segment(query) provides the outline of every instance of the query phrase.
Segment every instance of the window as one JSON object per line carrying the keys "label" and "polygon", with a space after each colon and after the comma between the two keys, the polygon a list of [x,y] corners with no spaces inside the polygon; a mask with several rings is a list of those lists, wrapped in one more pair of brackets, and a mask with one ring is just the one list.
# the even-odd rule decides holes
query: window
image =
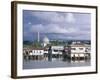
{"label": "window", "polygon": [[62,52],[64,50],[59,50],[59,52]]}
{"label": "window", "polygon": [[35,53],[35,49],[33,52]]}
{"label": "window", "polygon": [[54,52],[58,52],[58,50],[54,50]]}
{"label": "window", "polygon": [[85,51],[86,52],[90,51],[92,49],[90,48],[86,48]]}
{"label": "window", "polygon": [[91,50],[91,48],[86,48],[86,50]]}
{"label": "window", "polygon": [[71,50],[76,50],[76,48],[71,48]]}
{"label": "window", "polygon": [[83,48],[79,48],[79,50],[83,50]]}

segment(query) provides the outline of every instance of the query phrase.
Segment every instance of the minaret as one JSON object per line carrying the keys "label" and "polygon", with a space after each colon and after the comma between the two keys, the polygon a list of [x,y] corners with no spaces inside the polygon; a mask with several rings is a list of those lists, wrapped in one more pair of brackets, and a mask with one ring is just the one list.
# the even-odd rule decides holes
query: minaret
{"label": "minaret", "polygon": [[38,43],[40,40],[40,35],[38,30],[38,37],[37,35],[38,39]]}

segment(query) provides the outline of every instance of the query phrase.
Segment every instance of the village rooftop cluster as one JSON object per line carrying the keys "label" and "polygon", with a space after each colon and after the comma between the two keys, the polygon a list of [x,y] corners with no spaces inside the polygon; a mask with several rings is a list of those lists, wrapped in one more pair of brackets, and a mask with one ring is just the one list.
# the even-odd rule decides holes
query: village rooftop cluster
{"label": "village rooftop cluster", "polygon": [[44,36],[46,37],[44,37],[42,42],[40,42],[39,37],[38,35],[38,38],[37,42],[33,42],[30,47],[30,45],[24,45],[23,50],[23,55],[25,60],[31,60],[29,59],[34,60],[48,60],[46,61],[60,60],[64,61],[69,60],[90,60],[91,56],[90,58],[91,52],[91,43],[89,42],[82,42],[78,40],[79,41],[75,40],[77,41],[69,41],[72,43],[68,44],[69,43],[65,42],[62,40],[58,41],[60,40],[49,40],[48,37]]}

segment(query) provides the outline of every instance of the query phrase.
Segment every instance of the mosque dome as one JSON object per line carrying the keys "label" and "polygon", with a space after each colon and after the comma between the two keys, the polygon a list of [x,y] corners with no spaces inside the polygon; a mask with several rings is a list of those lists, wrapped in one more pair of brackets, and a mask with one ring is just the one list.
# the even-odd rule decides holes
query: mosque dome
{"label": "mosque dome", "polygon": [[43,38],[43,43],[49,44],[49,39],[46,37]]}

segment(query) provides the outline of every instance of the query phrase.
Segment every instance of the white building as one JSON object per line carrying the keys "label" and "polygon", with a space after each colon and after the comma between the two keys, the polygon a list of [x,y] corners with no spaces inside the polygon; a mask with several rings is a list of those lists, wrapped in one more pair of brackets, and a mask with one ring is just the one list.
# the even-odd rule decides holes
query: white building
{"label": "white building", "polygon": [[29,50],[29,54],[30,56],[37,55],[43,55],[44,53],[44,49],[42,48],[32,48]]}
{"label": "white building", "polygon": [[[51,46],[52,54],[62,54],[63,48],[64,50],[64,46]],[[44,50],[44,54],[48,54],[48,49],[50,48],[45,48]]]}
{"label": "white building", "polygon": [[72,44],[69,46],[69,50],[70,56],[71,58],[76,57],[81,57],[86,58],[84,57],[89,57],[91,52],[91,46],[86,44],[82,44],[78,43],[79,44],[74,43],[76,44]]}
{"label": "white building", "polygon": [[[67,56],[67,57],[72,58],[70,59],[76,58],[77,60],[83,58],[83,59],[88,58],[90,58],[91,49],[91,45],[85,44],[79,42],[75,43],[77,42],[74,42],[70,45],[69,45],[66,47],[58,45],[59,46],[51,46],[51,51],[52,49],[51,53],[52,51],[53,56],[59,55],[63,56],[64,55],[63,51],[65,51],[65,52]],[[42,55],[42,59],[44,57],[48,57],[48,49],[50,48],[46,47],[45,47],[48,43],[49,45],[49,40],[46,36],[43,40],[44,46],[44,48],[38,48],[26,49],[23,51],[24,53],[28,52],[30,56],[34,56],[32,57],[36,56],[41,57]]]}
{"label": "white building", "polygon": [[53,46],[51,48],[52,50],[52,54],[62,54],[62,50],[64,49],[64,46]]}
{"label": "white building", "polygon": [[30,50],[29,55],[29,59],[38,60],[42,60],[44,56],[44,49],[40,48],[34,48]]}
{"label": "white building", "polygon": [[32,51],[32,55],[43,55],[44,54],[44,50],[42,49],[33,49]]}

